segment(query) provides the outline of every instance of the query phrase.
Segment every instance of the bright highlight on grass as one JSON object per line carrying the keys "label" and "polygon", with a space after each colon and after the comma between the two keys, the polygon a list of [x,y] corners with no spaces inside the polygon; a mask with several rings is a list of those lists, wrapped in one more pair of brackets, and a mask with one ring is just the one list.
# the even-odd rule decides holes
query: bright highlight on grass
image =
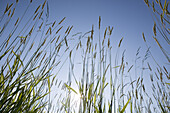
{"label": "bright highlight on grass", "polygon": [[78,102],[79,103],[82,97],[80,93],[74,94],[76,93],[72,92],[71,95],[72,100]]}

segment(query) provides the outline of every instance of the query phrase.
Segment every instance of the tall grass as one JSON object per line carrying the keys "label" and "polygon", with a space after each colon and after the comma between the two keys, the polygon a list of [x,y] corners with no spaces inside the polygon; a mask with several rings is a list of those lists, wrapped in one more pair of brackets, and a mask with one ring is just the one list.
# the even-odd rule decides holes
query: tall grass
{"label": "tall grass", "polygon": [[[143,57],[140,53],[140,48],[137,49],[134,65],[126,59],[126,51],[121,49],[121,45],[125,43],[122,37],[116,46],[112,44],[112,35],[114,31],[113,27],[109,26],[105,28],[104,33],[102,30],[102,25],[101,18],[99,15],[98,30],[95,30],[93,24],[90,31],[85,33],[78,33],[73,35],[68,38],[73,26],[65,27],[61,25],[65,21],[65,17],[59,21],[54,21],[49,24],[49,10],[48,1],[43,1],[42,5],[38,5],[32,13],[27,21],[22,24],[30,7],[35,2],[31,0],[25,10],[24,13],[13,22],[13,18],[15,17],[15,10],[20,2],[17,0],[16,1],[7,5],[0,19],[0,25],[4,25],[0,31],[0,39],[4,41],[0,43],[0,64],[1,68],[0,73],[0,112],[57,112],[61,113],[62,112],[97,113],[136,112],[142,113],[145,112],[158,112],[169,113],[169,81],[169,73],[166,66],[161,67],[156,61],[150,50],[149,46],[145,37],[144,32],[142,35],[147,47],[146,52]],[[158,28],[155,22],[153,29],[154,35],[154,39],[162,51],[168,61],[169,57],[165,50],[161,45],[156,37],[156,29],[158,29],[160,33],[168,43],[168,36],[164,33],[169,31],[165,25],[169,24],[168,18],[169,18],[168,6],[169,2],[165,2],[164,9],[160,1],[156,1],[162,9],[162,15],[154,9],[154,1],[152,4],[153,9],[161,18],[161,23],[157,23],[163,26],[163,27]],[[68,75],[61,75],[65,77],[69,77],[67,81],[60,81],[58,75],[61,69],[68,70]],[[144,74],[149,73],[152,92],[151,92],[149,86],[146,86]],[[155,66],[150,65],[148,58],[154,58]],[[144,0],[150,9],[151,2]],[[80,71],[76,72],[77,64]],[[75,59],[81,63],[79,64],[75,63]],[[117,48],[115,53],[112,47]],[[68,68],[63,65],[68,63]],[[98,37],[96,36],[95,32],[99,33]],[[75,97],[80,99],[77,101]],[[39,42],[37,44],[37,37]],[[79,75],[80,79],[76,77]],[[11,25],[12,22],[15,25]]]}
{"label": "tall grass", "polygon": [[[48,5],[45,11],[46,1],[44,1],[43,6],[39,5],[35,10],[28,21],[21,25],[22,21],[26,16],[27,12],[29,8],[32,3],[32,1],[29,3],[22,16],[18,18],[13,26],[9,25],[12,23],[12,16],[15,16],[15,8],[17,8],[18,2],[17,0],[16,3],[7,4],[6,8],[3,15],[1,17],[1,25],[3,21],[5,23],[2,28],[0,33],[2,42],[0,47],[1,73],[0,86],[1,90],[0,101],[0,112],[37,112],[50,111],[51,104],[51,100],[50,96],[52,84],[55,79],[57,75],[53,75],[52,71],[61,63],[62,63],[58,57],[60,55],[60,48],[63,47],[64,38],[60,38],[58,34],[62,27],[59,28],[65,18],[64,18],[55,25],[54,22],[50,27],[46,25],[48,21]],[[8,27],[12,28],[7,32],[10,34],[4,34]],[[37,44],[36,42],[38,37],[40,40]],[[65,33],[65,38],[66,38],[69,33]],[[42,13],[46,11],[47,15]],[[58,32],[54,33],[55,29]],[[12,14],[9,13],[13,10]],[[8,19],[3,20],[7,17]],[[65,52],[61,54],[64,55]],[[17,26],[21,26],[20,28]]]}

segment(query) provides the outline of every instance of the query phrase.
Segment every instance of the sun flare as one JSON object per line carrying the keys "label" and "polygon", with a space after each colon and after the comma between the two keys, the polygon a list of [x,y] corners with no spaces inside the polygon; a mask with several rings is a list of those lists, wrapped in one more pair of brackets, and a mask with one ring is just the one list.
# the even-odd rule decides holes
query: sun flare
{"label": "sun flare", "polygon": [[79,93],[75,94],[77,93],[71,93],[71,98],[74,100],[72,101],[76,101],[79,102],[81,98],[81,94]]}

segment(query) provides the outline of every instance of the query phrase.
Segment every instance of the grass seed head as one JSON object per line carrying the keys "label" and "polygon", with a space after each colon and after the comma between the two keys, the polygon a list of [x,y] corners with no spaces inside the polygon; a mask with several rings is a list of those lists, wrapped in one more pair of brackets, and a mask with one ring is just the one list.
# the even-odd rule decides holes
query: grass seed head
{"label": "grass seed head", "polygon": [[11,13],[11,8],[8,13],[8,17],[9,17]]}
{"label": "grass seed head", "polygon": [[56,22],[55,20],[52,25],[53,28]]}
{"label": "grass seed head", "polygon": [[13,17],[15,10],[15,9],[14,7],[12,14],[11,15],[11,19]]}
{"label": "grass seed head", "polygon": [[150,67],[149,63],[147,63],[148,65],[149,70],[152,71],[151,67]]}
{"label": "grass seed head", "polygon": [[39,30],[41,30],[43,23],[43,21],[39,27]]}
{"label": "grass seed head", "polygon": [[119,43],[118,47],[120,47],[123,39],[123,37],[122,37]]}
{"label": "grass seed head", "polygon": [[42,15],[44,11],[43,10],[40,14],[39,19],[41,19]]}
{"label": "grass seed head", "polygon": [[60,35],[59,35],[56,41],[56,43],[59,41]]}
{"label": "grass seed head", "polygon": [[48,38],[45,38],[41,46],[43,46],[45,43],[47,39]]}
{"label": "grass seed head", "polygon": [[152,2],[152,7],[154,12],[155,12],[155,8],[153,0]]}
{"label": "grass seed head", "polygon": [[156,23],[154,22],[153,30],[155,37],[156,35]]}
{"label": "grass seed head", "polygon": [[65,19],[67,17],[64,17],[58,24],[60,25]]}
{"label": "grass seed head", "polygon": [[8,8],[8,10],[11,9],[12,5],[13,7],[13,2]]}
{"label": "grass seed head", "polygon": [[9,7],[7,2],[6,10],[5,8],[4,14],[6,14],[9,8],[7,7]]}
{"label": "grass seed head", "polygon": [[30,36],[32,34],[34,27],[35,26],[33,26],[30,31],[29,34]]}
{"label": "grass seed head", "polygon": [[19,20],[19,17],[15,23],[15,27],[16,26]]}
{"label": "grass seed head", "polygon": [[163,66],[164,69],[167,74],[168,74],[168,73],[167,69]]}
{"label": "grass seed head", "polygon": [[110,38],[108,38],[108,49],[110,46]]}
{"label": "grass seed head", "polygon": [[57,30],[56,34],[64,27],[62,26]]}
{"label": "grass seed head", "polygon": [[162,10],[163,10],[163,6],[162,5],[161,0],[159,0],[159,5]]}
{"label": "grass seed head", "polygon": [[107,28],[107,26],[104,33],[104,40],[106,38]]}
{"label": "grass seed head", "polygon": [[29,50],[29,52],[32,48],[35,42],[33,42],[30,47]]}
{"label": "grass seed head", "polygon": [[72,25],[67,34],[68,35],[69,34],[73,27]]}
{"label": "grass seed head", "polygon": [[144,0],[144,1],[146,4],[146,6],[147,4],[149,8],[149,4],[148,0]]}
{"label": "grass seed head", "polygon": [[45,0],[42,6],[42,9],[44,9],[46,2],[46,0]]}
{"label": "grass seed head", "polygon": [[144,42],[146,42],[146,40],[143,32],[142,34]]}
{"label": "grass seed head", "polygon": [[113,28],[113,26],[110,31],[110,36],[112,34]]}
{"label": "grass seed head", "polygon": [[67,33],[70,27],[69,25],[65,32],[65,35]]}
{"label": "grass seed head", "polygon": [[45,35],[47,35],[50,30],[50,27],[49,27]]}
{"label": "grass seed head", "polygon": [[153,76],[154,75],[150,74],[150,78],[153,83]]}
{"label": "grass seed head", "polygon": [[94,25],[92,25],[91,36],[92,41],[93,39],[94,29]]}
{"label": "grass seed head", "polygon": [[99,16],[99,28],[100,30],[101,22],[101,16]]}
{"label": "grass seed head", "polygon": [[35,11],[34,14],[36,14],[39,9],[41,5],[42,4],[40,4]]}
{"label": "grass seed head", "polygon": [[38,15],[40,13],[38,13],[34,16],[33,21],[34,21]]}

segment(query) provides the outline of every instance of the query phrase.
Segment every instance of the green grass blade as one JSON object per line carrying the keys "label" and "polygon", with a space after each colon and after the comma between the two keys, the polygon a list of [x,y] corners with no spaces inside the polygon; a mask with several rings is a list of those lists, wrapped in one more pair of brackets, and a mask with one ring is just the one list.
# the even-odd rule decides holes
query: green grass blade
{"label": "green grass blade", "polygon": [[121,113],[123,113],[125,110],[131,99],[131,96],[123,108],[120,112]]}
{"label": "green grass blade", "polygon": [[68,90],[72,90],[74,93],[78,94],[76,91],[65,83],[65,85]]}

